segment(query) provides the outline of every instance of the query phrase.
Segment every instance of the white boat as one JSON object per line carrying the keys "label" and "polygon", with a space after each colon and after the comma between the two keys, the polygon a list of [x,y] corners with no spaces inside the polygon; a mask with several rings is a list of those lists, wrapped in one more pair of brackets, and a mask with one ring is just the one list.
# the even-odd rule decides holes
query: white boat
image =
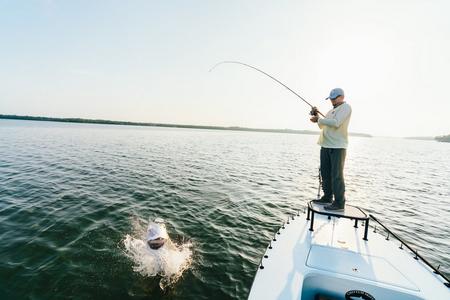
{"label": "white boat", "polygon": [[[324,210],[322,206],[309,202],[307,211],[290,217],[274,236],[261,259],[248,299],[255,300],[270,299],[332,300],[341,299],[412,300],[425,299],[450,300],[450,287],[448,279],[437,269],[433,267],[418,253],[376,219],[357,207],[346,205],[344,212],[330,213]],[[380,233],[379,227],[384,227],[387,232],[384,236]],[[369,222],[377,225],[369,230]]]}

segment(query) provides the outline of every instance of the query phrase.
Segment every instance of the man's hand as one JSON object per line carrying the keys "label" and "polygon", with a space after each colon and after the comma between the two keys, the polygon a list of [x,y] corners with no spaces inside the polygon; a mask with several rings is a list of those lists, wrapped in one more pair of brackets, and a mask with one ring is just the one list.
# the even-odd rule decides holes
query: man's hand
{"label": "man's hand", "polygon": [[312,116],[310,119],[311,122],[316,123],[318,122],[319,117],[317,116]]}

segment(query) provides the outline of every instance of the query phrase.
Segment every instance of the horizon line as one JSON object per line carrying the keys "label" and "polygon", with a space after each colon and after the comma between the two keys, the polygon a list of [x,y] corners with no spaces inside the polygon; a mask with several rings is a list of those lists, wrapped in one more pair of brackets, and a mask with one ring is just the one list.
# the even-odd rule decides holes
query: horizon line
{"label": "horizon line", "polygon": [[[0,119],[19,120],[42,121],[70,123],[102,124],[107,125],[139,126],[157,127],[178,128],[204,129],[219,130],[244,131],[263,132],[281,133],[300,134],[319,135],[321,131],[293,129],[285,128],[286,129],[257,128],[234,126],[201,125],[165,123],[143,122],[97,119],[92,119],[72,117],[67,118],[23,115],[7,114],[0,114]],[[371,134],[355,132],[349,132],[349,135],[353,136],[368,137],[374,137]],[[415,138],[413,137],[402,137],[405,138]]]}

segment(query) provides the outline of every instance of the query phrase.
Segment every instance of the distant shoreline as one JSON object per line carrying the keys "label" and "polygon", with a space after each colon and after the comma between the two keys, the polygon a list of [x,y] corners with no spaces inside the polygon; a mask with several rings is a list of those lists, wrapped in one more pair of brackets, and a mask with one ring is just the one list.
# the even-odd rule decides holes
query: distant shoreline
{"label": "distant shoreline", "polygon": [[445,136],[427,137],[405,137],[405,139],[415,140],[432,141],[445,142],[449,142],[450,144],[450,135],[443,135]]}
{"label": "distant shoreline", "polygon": [[[0,113],[0,119],[19,120],[44,121],[74,123],[99,124],[114,125],[137,126],[162,127],[175,128],[203,129],[220,130],[243,131],[261,132],[278,133],[300,134],[319,135],[319,131],[283,129],[268,129],[250,128],[233,126],[229,127],[217,126],[191,125],[176,124],[156,123],[137,122],[119,121],[96,119],[70,118],[64,118],[32,116],[4,115]],[[363,133],[349,133],[353,136],[368,137],[372,137],[372,135]]]}
{"label": "distant shoreline", "polygon": [[450,143],[450,134],[448,135],[439,136],[435,137],[435,141],[436,140],[440,142],[445,142]]}

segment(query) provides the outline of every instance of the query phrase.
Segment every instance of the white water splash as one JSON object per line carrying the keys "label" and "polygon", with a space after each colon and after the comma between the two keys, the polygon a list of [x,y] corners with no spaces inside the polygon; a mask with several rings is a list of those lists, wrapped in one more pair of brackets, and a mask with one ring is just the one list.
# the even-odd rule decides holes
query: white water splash
{"label": "white water splash", "polygon": [[177,245],[169,239],[160,249],[156,250],[150,249],[145,240],[145,226],[142,221],[137,219],[133,222],[134,228],[134,233],[126,235],[123,241],[125,249],[125,253],[134,263],[133,270],[144,276],[152,277],[159,276],[161,277],[159,284],[163,290],[175,283],[181,276],[185,270],[189,268],[191,264],[192,246],[190,242]]}

